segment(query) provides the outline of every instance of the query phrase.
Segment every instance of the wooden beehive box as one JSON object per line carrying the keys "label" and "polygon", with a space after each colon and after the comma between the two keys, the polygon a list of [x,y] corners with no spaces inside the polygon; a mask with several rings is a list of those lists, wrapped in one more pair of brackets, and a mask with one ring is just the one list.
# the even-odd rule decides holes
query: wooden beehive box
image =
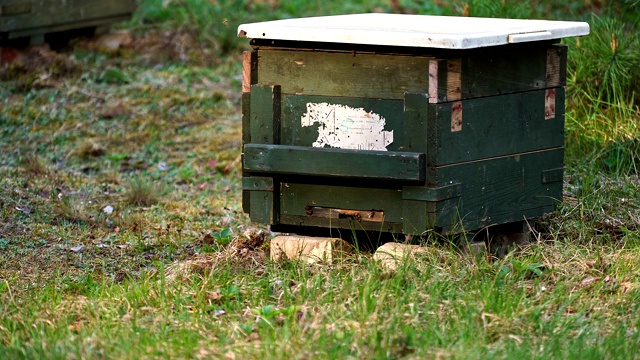
{"label": "wooden beehive box", "polygon": [[108,26],[112,23],[128,19],[136,7],[136,2],[132,0],[28,0],[8,0],[0,2],[0,40],[8,40],[20,38],[37,38],[49,34],[66,31],[87,28],[98,28]]}
{"label": "wooden beehive box", "polygon": [[253,49],[244,54],[243,85],[243,207],[253,221],[272,225],[273,231],[296,232],[309,227],[359,229],[418,235],[430,230],[453,233],[537,217],[553,210],[562,197],[566,47],[558,42],[560,38],[588,34],[587,23],[384,14],[361,14],[286,20],[240,25],[239,36],[250,38]]}

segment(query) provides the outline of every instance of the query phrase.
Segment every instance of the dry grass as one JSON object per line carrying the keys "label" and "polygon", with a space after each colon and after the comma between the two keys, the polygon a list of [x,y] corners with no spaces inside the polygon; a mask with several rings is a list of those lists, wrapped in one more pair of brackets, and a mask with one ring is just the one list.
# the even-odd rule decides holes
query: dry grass
{"label": "dry grass", "polygon": [[49,169],[42,157],[35,153],[28,153],[21,157],[20,166],[23,170],[29,174],[39,176],[45,175],[49,173]]}

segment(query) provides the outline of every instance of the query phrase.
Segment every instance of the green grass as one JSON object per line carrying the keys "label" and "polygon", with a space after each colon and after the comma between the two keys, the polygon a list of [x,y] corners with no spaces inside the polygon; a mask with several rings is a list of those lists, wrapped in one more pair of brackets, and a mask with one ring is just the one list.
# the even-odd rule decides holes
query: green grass
{"label": "green grass", "polygon": [[[635,250],[604,247],[596,253],[568,244],[537,244],[518,256],[495,263],[471,260],[451,250],[436,249],[429,255],[404,264],[396,274],[386,273],[367,256],[358,256],[336,265],[308,267],[293,263],[254,263],[250,259],[209,256],[198,256],[180,266],[156,264],[157,271],[134,280],[129,279],[121,282],[97,281],[89,274],[76,280],[57,277],[44,287],[26,290],[4,284],[2,290],[3,326],[0,330],[6,350],[27,358],[100,357],[132,358],[157,356],[176,358],[234,356],[238,358],[343,358],[454,357],[475,358],[524,356],[528,358],[633,358],[637,349],[640,293],[637,274],[637,239]],[[540,272],[531,271],[531,264],[539,264]]]}
{"label": "green grass", "polygon": [[396,11],[450,15],[465,12],[465,5],[453,2],[399,1],[309,2],[171,1],[143,0],[132,21],[117,26],[131,32],[134,43],[113,53],[102,52],[88,39],[75,40],[67,51],[32,58],[26,64],[0,68],[0,358],[226,358],[230,359],[281,358],[637,358],[640,342],[640,208],[638,101],[639,48],[632,1],[614,1],[600,8],[590,2],[534,2],[527,7],[496,1],[471,1],[466,4],[469,15],[585,19],[591,23],[593,35],[569,42],[565,198],[559,210],[542,218],[531,245],[500,260],[468,257],[445,245],[428,245],[429,253],[404,261],[397,272],[386,271],[364,250],[330,266],[268,261],[268,234],[249,222],[241,207],[240,51],[248,45],[234,36],[238,23],[279,18],[370,11]]}

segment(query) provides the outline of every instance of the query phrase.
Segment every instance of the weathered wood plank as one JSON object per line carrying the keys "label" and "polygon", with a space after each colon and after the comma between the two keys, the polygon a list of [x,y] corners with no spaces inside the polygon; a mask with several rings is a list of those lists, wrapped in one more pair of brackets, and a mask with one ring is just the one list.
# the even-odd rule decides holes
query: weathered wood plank
{"label": "weathered wood plank", "polygon": [[[553,210],[562,196],[562,178],[561,174],[563,149],[556,149],[436,168],[438,181],[442,187],[433,193],[435,201],[421,200],[422,192],[417,187],[414,195],[399,189],[379,189],[311,184],[283,183],[280,187],[280,223],[299,226],[318,226],[350,229],[354,227],[354,219],[344,218],[329,218],[325,216],[309,216],[309,208],[319,208],[346,209],[363,211],[370,210],[384,213],[384,223],[360,221],[355,227],[369,230],[394,231],[418,235],[429,229],[438,229],[446,234],[539,216]],[[252,195],[252,202],[257,201],[260,207],[251,218],[267,219],[266,209],[274,209],[264,203],[272,200],[266,194]],[[460,182],[458,186],[448,188],[454,190],[455,194],[446,193],[447,185],[451,180]]]}
{"label": "weathered wood plank", "polygon": [[561,65],[566,63],[566,49],[561,46],[532,46],[513,51],[484,52],[474,56],[449,59],[435,59],[429,56],[382,55],[378,54],[318,51],[295,51],[272,49],[258,51],[258,82],[283,85],[283,94],[298,94],[391,99],[403,99],[405,93],[429,93],[430,103],[437,103],[527,91],[562,85]]}
{"label": "weathered wood plank", "polygon": [[298,94],[355,97],[395,99],[402,99],[405,92],[426,92],[428,80],[428,57],[421,57],[323,52],[305,51],[258,50],[258,82],[279,84],[283,85],[283,94]]}
{"label": "weathered wood plank", "polygon": [[[317,104],[322,103],[342,105],[354,108],[361,108],[365,111],[377,114],[385,119],[384,130],[402,129],[406,125],[410,127],[413,126],[404,120],[403,109],[403,102],[398,100],[355,98],[296,95],[283,95],[281,131],[281,143],[286,145],[311,146],[319,137],[319,129],[321,125],[318,123],[302,126],[302,118],[307,112],[307,104]],[[404,144],[407,139],[403,131],[393,131],[393,142],[385,148],[390,151],[405,150]]]}
{"label": "weathered wood plank", "polygon": [[281,96],[279,85],[252,85],[250,99],[250,134],[251,142],[256,143],[270,144],[279,143],[280,139]]}
{"label": "weathered wood plank", "polygon": [[289,174],[298,175],[355,178],[420,182],[425,180],[425,154],[419,153],[358,150],[275,145],[245,144],[244,149],[244,170],[253,173]]}
{"label": "weathered wood plank", "polygon": [[549,88],[565,86],[566,84],[567,49],[566,45],[555,44],[557,45],[550,46],[547,50],[546,75],[546,87]]}
{"label": "weathered wood plank", "polygon": [[[334,186],[292,183],[282,183],[280,187],[281,199],[281,216],[280,220],[282,224],[313,226],[318,226],[350,229],[350,228],[370,230],[389,231],[399,232],[402,228],[402,218],[401,191],[397,189],[376,189],[361,187]],[[308,210],[313,207],[366,211],[367,210],[380,211],[384,213],[384,222],[360,222],[354,225],[354,219],[346,218],[338,219],[323,217],[308,216]]]}
{"label": "weathered wood plank", "polygon": [[277,223],[278,213],[274,209],[274,193],[269,191],[248,191],[251,205],[249,214],[251,221],[259,223],[268,224]]}
{"label": "weathered wood plank", "polygon": [[460,184],[456,183],[452,183],[441,187],[433,187],[403,186],[402,191],[402,198],[406,200],[414,200],[436,202],[454,198],[462,197],[462,188]]}
{"label": "weathered wood plank", "polygon": [[428,211],[432,204],[424,201],[410,200],[402,200],[402,207],[403,225],[402,232],[407,235],[421,235],[428,229],[433,227],[435,223],[433,214]]}
{"label": "weathered wood plank", "polygon": [[[437,226],[451,226],[451,219],[446,218],[454,215],[471,229],[494,224],[502,215],[513,214],[523,214],[530,210],[535,209],[540,211],[533,216],[540,216],[545,212],[551,211],[562,198],[562,177],[559,172],[563,165],[563,148],[559,148],[460,164],[439,167],[435,169],[436,183],[440,186],[446,186],[452,181],[461,183],[462,196],[458,214],[452,213],[451,209],[444,209],[445,202],[436,204]],[[553,169],[553,178],[547,177],[545,183],[543,175]]]}
{"label": "weathered wood plank", "polygon": [[[427,154],[427,164],[431,167],[495,157],[563,146],[564,138],[564,88],[555,88],[554,92],[555,100],[555,114],[548,121],[545,113],[547,101],[546,96],[547,91],[543,90],[498,96],[488,98],[464,100],[460,102],[429,105],[429,119],[427,133],[429,138]],[[460,115],[461,123],[458,128],[452,130],[452,119]],[[456,115],[456,106],[460,107],[458,115]]]}
{"label": "weathered wood plank", "polygon": [[[243,91],[242,96],[242,143],[246,144],[251,142],[250,125],[250,93],[248,92],[244,93]],[[250,198],[249,194],[247,190],[242,190],[242,208],[245,213],[250,213]],[[243,170],[242,176],[244,177],[249,176],[247,172]]]}
{"label": "weathered wood plank", "polygon": [[248,93],[243,93],[241,98],[242,104],[241,110],[242,112],[242,143],[246,144],[251,142],[251,121],[250,123],[251,115],[250,111],[251,107],[251,94],[247,92]]}
{"label": "weathered wood plank", "polygon": [[117,18],[119,19],[128,17],[137,7],[136,2],[123,0],[101,1],[73,0],[55,0],[23,1],[0,5],[0,32],[10,33],[11,37],[26,36],[33,32],[42,33],[49,31],[59,31],[69,28],[76,28],[73,24],[80,24],[84,25],[101,23],[101,19]]}
{"label": "weathered wood plank", "polygon": [[242,82],[242,92],[245,93],[250,92],[251,86],[257,83],[257,51],[244,51],[243,54],[243,59]]}
{"label": "weathered wood plank", "polygon": [[346,218],[340,219],[331,219],[308,216],[309,215],[294,215],[282,214],[280,217],[280,221],[275,228],[280,232],[285,232],[294,231],[296,230],[291,230],[286,226],[303,227],[319,227],[329,229],[361,230],[394,233],[402,233],[403,228],[401,223],[391,222],[375,223],[377,222],[359,222],[355,220]]}
{"label": "weathered wood plank", "polygon": [[[409,151],[428,152],[427,132],[428,114],[429,98],[428,94],[417,94],[405,93],[403,112],[404,120],[398,124],[400,131],[394,131],[394,137],[403,133],[399,149]],[[393,122],[391,125],[395,125]]]}
{"label": "weathered wood plank", "polygon": [[247,197],[249,203],[245,212],[249,213],[251,220],[260,223],[272,224],[278,222],[279,210],[279,197],[274,195],[274,187],[277,185],[271,177],[259,177],[253,176],[251,177],[243,177],[243,198]]}
{"label": "weathered wood plank", "polygon": [[558,45],[543,47],[533,45],[520,51],[487,53],[480,56],[472,56],[449,59],[434,59],[430,60],[429,77],[429,95],[431,103],[440,103],[487,96],[520,92],[553,87],[564,86],[566,72],[566,46]]}

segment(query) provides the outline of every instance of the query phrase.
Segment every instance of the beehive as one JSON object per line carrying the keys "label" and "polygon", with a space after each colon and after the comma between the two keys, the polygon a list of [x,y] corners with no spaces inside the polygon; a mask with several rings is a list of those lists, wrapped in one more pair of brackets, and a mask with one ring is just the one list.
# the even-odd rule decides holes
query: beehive
{"label": "beehive", "polygon": [[286,20],[240,25],[238,30],[241,37],[251,38],[252,51],[245,52],[243,62],[243,206],[253,222],[271,224],[273,231],[293,232],[311,227],[372,230],[417,235],[429,230],[452,233],[538,217],[554,209],[562,197],[565,81],[567,49],[558,39],[588,34],[587,23],[531,20],[492,19],[388,14],[359,14]]}
{"label": "beehive", "polygon": [[45,35],[57,33],[65,31],[90,28],[108,27],[111,23],[128,19],[136,7],[135,1],[119,0],[106,0],[102,1],[94,0],[7,0],[0,3],[0,40],[4,41],[21,38],[43,39]]}

